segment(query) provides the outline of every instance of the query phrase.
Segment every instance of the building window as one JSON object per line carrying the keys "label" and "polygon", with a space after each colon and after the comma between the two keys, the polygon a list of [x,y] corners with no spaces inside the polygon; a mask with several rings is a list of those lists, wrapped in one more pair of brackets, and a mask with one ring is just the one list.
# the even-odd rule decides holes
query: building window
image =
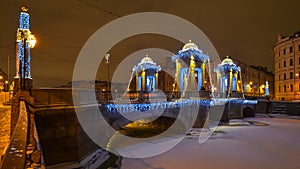
{"label": "building window", "polygon": [[286,85],[284,85],[284,92],[286,92]]}
{"label": "building window", "polygon": [[278,87],[278,92],[280,92],[280,84]]}
{"label": "building window", "polygon": [[[280,69],[280,61],[278,64],[278,68]],[[299,58],[300,58],[300,57],[299,56]],[[300,59],[299,60],[300,62]]]}
{"label": "building window", "polygon": [[283,52],[284,56],[286,53],[286,49],[284,47]]}
{"label": "building window", "polygon": [[278,80],[280,81],[280,73],[278,76]]}
{"label": "building window", "polygon": [[290,87],[290,91],[293,92],[293,84],[291,84]]}
{"label": "building window", "polygon": [[298,50],[300,51],[300,43],[298,46]]}
{"label": "building window", "polygon": [[284,80],[286,80],[286,73],[284,73]]}
{"label": "building window", "polygon": [[293,59],[290,59],[290,61],[289,65],[292,66],[293,66]]}
{"label": "building window", "polygon": [[294,47],[290,46],[289,51],[291,54],[293,52],[293,48]]}
{"label": "building window", "polygon": [[283,63],[283,67],[286,67],[286,61],[284,59]]}
{"label": "building window", "polygon": [[290,72],[290,79],[293,79],[293,72]]}
{"label": "building window", "polygon": [[300,66],[300,55],[298,58],[298,63]]}

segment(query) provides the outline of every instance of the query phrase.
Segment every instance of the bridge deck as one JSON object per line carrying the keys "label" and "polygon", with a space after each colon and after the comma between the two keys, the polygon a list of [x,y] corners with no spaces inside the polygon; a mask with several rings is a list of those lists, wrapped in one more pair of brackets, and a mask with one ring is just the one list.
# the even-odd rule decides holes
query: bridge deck
{"label": "bridge deck", "polygon": [[9,144],[10,140],[10,131],[11,107],[9,106],[0,106],[0,126],[1,124],[0,131],[0,158],[4,151],[5,147]]}

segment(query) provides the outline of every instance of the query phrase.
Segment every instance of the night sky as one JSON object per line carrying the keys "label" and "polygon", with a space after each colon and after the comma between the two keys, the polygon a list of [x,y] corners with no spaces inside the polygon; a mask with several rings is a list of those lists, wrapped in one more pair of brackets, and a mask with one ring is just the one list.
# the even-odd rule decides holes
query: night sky
{"label": "night sky", "polygon": [[[32,74],[35,86],[58,86],[71,81],[74,64],[83,45],[93,33],[106,24],[113,20],[129,14],[140,12],[162,12],[172,14],[183,18],[194,24],[205,33],[215,47],[221,57],[225,57],[228,54],[233,58],[249,64],[266,66],[272,71],[274,66],[273,60],[273,48],[277,39],[277,35],[291,35],[300,30],[300,17],[299,13],[300,1],[296,0],[281,1],[277,0],[254,0],[250,1],[232,0],[223,1],[179,0],[150,0],[146,1],[138,0],[112,0],[108,1],[96,0],[30,0],[24,1],[7,0],[1,1],[0,10],[0,67],[7,72],[7,59],[10,54],[10,65],[11,79],[15,74],[15,39],[20,9],[22,5],[28,6],[31,19],[31,30],[38,40],[37,46],[32,51]],[[128,38],[123,40],[111,49],[111,71],[127,56],[133,52],[143,49],[152,47],[165,49],[173,53],[177,52],[181,48],[183,44],[175,39],[157,35],[146,34]],[[106,69],[101,70],[101,63],[99,72],[102,72],[97,79],[106,80]],[[188,39],[195,37],[186,37]]]}

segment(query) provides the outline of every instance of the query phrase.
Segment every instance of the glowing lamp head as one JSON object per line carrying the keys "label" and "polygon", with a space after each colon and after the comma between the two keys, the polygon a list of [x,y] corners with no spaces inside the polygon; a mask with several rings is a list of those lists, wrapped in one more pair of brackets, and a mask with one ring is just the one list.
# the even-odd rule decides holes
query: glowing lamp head
{"label": "glowing lamp head", "polygon": [[28,42],[28,44],[30,48],[34,48],[35,46],[37,41],[36,40],[35,36],[31,34],[30,33],[27,40]]}

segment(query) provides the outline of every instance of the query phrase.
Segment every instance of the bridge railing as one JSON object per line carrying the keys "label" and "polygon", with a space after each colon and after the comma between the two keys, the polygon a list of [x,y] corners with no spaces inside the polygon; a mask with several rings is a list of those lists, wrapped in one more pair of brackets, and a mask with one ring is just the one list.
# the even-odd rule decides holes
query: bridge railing
{"label": "bridge railing", "polygon": [[27,141],[28,137],[27,132],[28,134],[28,117],[25,103],[24,101],[20,101],[20,110],[19,114],[18,121],[12,135],[10,143],[7,148],[0,165],[0,169],[17,168],[25,168],[26,152]]}

